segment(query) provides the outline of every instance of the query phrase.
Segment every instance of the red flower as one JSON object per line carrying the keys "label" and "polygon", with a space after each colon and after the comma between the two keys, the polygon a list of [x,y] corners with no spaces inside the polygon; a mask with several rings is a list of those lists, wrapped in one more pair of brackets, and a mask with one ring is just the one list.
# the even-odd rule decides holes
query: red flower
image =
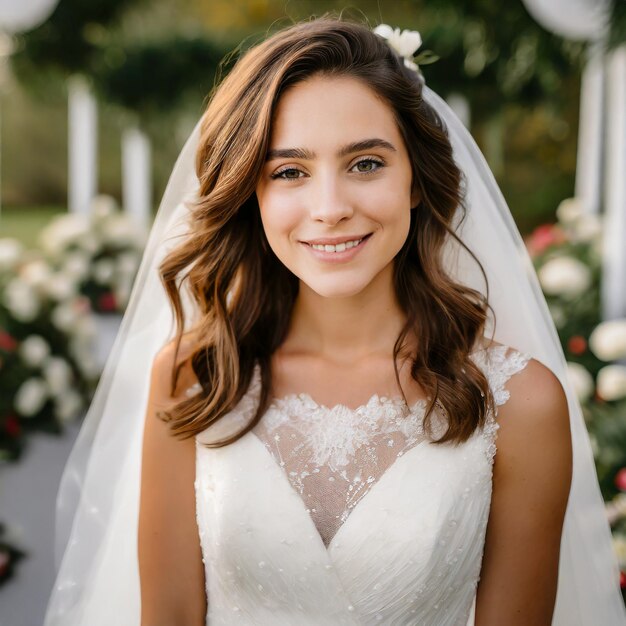
{"label": "red flower", "polygon": [[13,415],[9,415],[5,421],[4,428],[6,433],[11,437],[18,437],[21,433],[21,426],[18,419],[16,415],[12,414]]}
{"label": "red flower", "polygon": [[626,468],[622,468],[616,473],[614,480],[616,486],[622,491],[626,491]]}
{"label": "red flower", "polygon": [[620,588],[624,589],[625,587],[626,589],[626,574],[622,571],[620,571]]}
{"label": "red flower", "polygon": [[568,341],[567,347],[570,352],[575,355],[581,355],[586,351],[587,347],[587,341],[583,336],[579,335],[573,335]]}
{"label": "red flower", "polygon": [[117,309],[117,303],[114,294],[111,292],[106,292],[101,295],[98,299],[98,310],[105,312],[114,311]]}
{"label": "red flower", "polygon": [[553,245],[557,245],[565,242],[567,238],[564,232],[558,225],[550,224],[544,224],[535,228],[528,239],[527,244],[528,250],[532,257],[542,253],[549,247]]}
{"label": "red flower", "polygon": [[8,352],[12,352],[17,346],[17,341],[8,333],[0,329],[0,349],[4,350]]}

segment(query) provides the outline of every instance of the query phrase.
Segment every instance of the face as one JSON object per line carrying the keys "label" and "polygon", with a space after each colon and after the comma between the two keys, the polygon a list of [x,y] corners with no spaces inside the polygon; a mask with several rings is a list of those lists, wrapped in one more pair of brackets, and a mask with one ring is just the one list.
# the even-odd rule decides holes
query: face
{"label": "face", "polygon": [[363,83],[353,78],[315,76],[290,88],[280,99],[273,120],[269,151],[256,191],[263,225],[269,244],[279,260],[309,288],[323,297],[348,297],[379,286],[381,281],[392,280],[393,260],[408,236],[411,209],[419,200],[411,195],[412,173],[408,154],[390,107]]}

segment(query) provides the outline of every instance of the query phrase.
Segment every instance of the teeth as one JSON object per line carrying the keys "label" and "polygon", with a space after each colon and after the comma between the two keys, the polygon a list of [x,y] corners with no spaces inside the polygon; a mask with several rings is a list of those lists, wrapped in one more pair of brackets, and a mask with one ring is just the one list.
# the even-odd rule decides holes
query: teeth
{"label": "teeth", "polygon": [[361,239],[341,243],[336,245],[311,244],[314,249],[327,252],[342,252],[356,246],[363,240]]}

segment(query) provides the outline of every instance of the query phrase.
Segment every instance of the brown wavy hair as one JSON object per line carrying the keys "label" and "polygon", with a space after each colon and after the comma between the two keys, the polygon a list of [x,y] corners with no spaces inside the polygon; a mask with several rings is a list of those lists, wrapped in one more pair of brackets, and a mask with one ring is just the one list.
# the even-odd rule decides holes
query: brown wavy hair
{"label": "brown wavy hair", "polygon": [[[284,90],[314,75],[351,77],[364,83],[390,105],[407,148],[412,167],[413,187],[419,192],[420,204],[411,211],[410,232],[394,263],[395,292],[407,320],[394,345],[394,368],[401,389],[396,360],[410,331],[417,337],[417,352],[410,355],[412,376],[430,396],[424,424],[429,431],[431,411],[438,400],[447,412],[447,430],[435,443],[465,441],[485,420],[487,411],[495,407],[487,379],[468,356],[484,332],[489,304],[486,296],[451,279],[442,268],[442,249],[451,236],[475,259],[487,283],[485,272],[477,258],[459,239],[451,226],[458,210],[465,217],[463,174],[454,161],[447,130],[439,116],[422,98],[422,82],[382,38],[372,32],[368,26],[329,15],[288,26],[248,50],[212,93],[201,123],[201,135],[195,163],[200,193],[191,208],[190,235],[161,262],[160,275],[172,305],[177,325],[175,356],[179,351],[186,320],[179,292],[185,282],[199,315],[193,330],[196,338],[189,360],[204,392],[183,400],[159,416],[170,423],[171,434],[183,439],[196,435],[232,410],[249,388],[256,362],[260,365],[261,389],[258,411],[244,429],[229,438],[206,445],[217,447],[234,442],[258,424],[271,399],[271,356],[285,339],[300,281],[273,254],[263,230],[255,189],[268,150],[273,112]],[[176,386],[181,363],[172,370],[172,391]]]}

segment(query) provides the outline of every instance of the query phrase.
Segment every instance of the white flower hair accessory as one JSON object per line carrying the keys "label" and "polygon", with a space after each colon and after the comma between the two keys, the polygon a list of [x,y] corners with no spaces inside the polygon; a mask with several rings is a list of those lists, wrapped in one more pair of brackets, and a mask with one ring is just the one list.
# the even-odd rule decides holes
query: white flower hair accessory
{"label": "white flower hair accessory", "polygon": [[417,57],[415,54],[422,44],[422,39],[421,34],[417,31],[397,28],[393,28],[387,24],[380,24],[373,29],[373,32],[387,40],[388,45],[400,55],[404,60],[405,66],[421,74],[418,63],[424,65],[432,63],[440,58],[429,50],[422,51]]}

